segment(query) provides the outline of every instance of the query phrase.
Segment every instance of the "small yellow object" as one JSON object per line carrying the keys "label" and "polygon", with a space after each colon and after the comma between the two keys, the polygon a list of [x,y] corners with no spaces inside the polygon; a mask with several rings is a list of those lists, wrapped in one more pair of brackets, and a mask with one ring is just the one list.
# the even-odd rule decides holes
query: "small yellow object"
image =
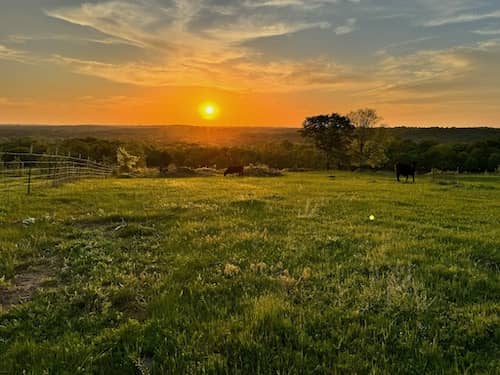
{"label": "small yellow object", "polygon": [[370,215],[369,219],[372,221],[376,220],[375,219],[375,216],[374,215]]}

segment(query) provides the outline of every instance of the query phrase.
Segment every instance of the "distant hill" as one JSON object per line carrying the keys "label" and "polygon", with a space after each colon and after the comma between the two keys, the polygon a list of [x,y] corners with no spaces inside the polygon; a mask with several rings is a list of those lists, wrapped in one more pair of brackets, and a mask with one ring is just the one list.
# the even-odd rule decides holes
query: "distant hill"
{"label": "distant hill", "polygon": [[477,127],[473,128],[453,128],[431,127],[426,128],[404,127],[397,127],[393,128],[386,128],[386,131],[392,136],[402,139],[407,139],[417,141],[435,141],[441,143],[467,143],[500,137],[500,128]]}
{"label": "distant hill", "polygon": [[[62,139],[92,137],[128,141],[141,141],[158,144],[189,143],[225,146],[233,146],[287,141],[294,142],[303,142],[297,128],[245,127],[202,127],[182,125],[156,126],[100,126],[92,125],[58,126],[23,125],[0,125],[0,141],[17,138],[25,138]],[[437,127],[427,128],[395,127],[397,128],[383,128],[389,136],[417,141],[429,140],[444,143],[466,143],[500,137],[500,128],[441,128]]]}
{"label": "distant hill", "polygon": [[182,125],[154,126],[99,126],[89,125],[65,126],[0,125],[0,139],[8,139],[24,137],[55,139],[60,139],[90,137],[129,141],[141,141],[158,144],[187,143],[192,143],[225,146],[230,146],[261,143],[278,142],[288,140],[292,142],[300,142],[302,139],[296,128],[234,127],[202,127]]}

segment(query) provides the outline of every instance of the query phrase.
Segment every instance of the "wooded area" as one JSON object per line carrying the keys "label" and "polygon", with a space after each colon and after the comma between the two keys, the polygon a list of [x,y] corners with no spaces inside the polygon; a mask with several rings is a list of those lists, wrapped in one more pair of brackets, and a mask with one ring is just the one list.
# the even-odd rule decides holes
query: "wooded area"
{"label": "wooded area", "polygon": [[[221,168],[236,164],[266,164],[273,168],[306,169],[324,169],[326,160],[324,155],[299,134],[299,129],[265,128],[204,128],[175,126],[169,127],[34,127],[0,126],[0,151],[17,152],[28,152],[32,146],[34,152],[67,155],[86,158],[106,163],[116,163],[117,151],[121,145],[131,154],[139,157],[138,167],[161,168],[171,163],[194,168],[206,166]],[[365,146],[367,156],[362,167],[376,169],[392,169],[395,161],[415,161],[420,172],[434,169],[464,172],[494,172],[500,164],[500,129],[488,128],[369,128],[370,139]],[[355,169],[360,167],[355,145],[346,154],[342,169]],[[166,136],[154,139],[159,132]],[[207,136],[203,143],[203,132]]]}

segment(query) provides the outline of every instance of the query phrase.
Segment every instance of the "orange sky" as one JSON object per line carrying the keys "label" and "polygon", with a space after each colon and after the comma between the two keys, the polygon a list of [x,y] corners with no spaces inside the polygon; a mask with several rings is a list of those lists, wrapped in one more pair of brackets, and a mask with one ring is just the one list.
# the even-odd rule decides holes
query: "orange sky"
{"label": "orange sky", "polygon": [[[220,0],[41,0],[2,3],[0,15],[0,123],[61,124],[176,124],[242,126],[300,126],[305,116],[334,112],[344,113],[363,107],[375,108],[388,125],[431,126],[500,126],[500,7],[493,0],[481,2],[469,0],[434,2],[426,0],[395,4],[387,0],[372,3],[356,0],[235,0],[231,2]],[[205,101],[214,102],[220,109],[219,116],[209,121],[200,117],[199,106]]]}
{"label": "orange sky", "polygon": [[[353,109],[364,106],[363,102],[352,102],[348,100],[331,100],[318,94],[311,93],[305,97],[302,93],[288,94],[244,93],[230,92],[213,89],[178,88],[165,90],[138,90],[127,96],[111,96],[107,98],[82,97],[69,100],[63,98],[47,100],[40,99],[30,102],[8,105],[2,109],[2,123],[50,124],[181,124],[227,126],[300,126],[304,118],[313,114],[332,112],[346,113]],[[473,113],[465,106],[454,106],[444,103],[403,105],[381,104],[374,106],[383,117],[383,124],[394,125],[424,126],[432,124],[444,126],[496,125],[497,108],[477,106],[477,113]],[[208,101],[216,103],[220,110],[219,114],[213,119],[204,119],[199,112],[199,105]],[[426,121],[422,121],[410,112],[420,109],[425,115]],[[453,112],[454,116],[450,117],[449,112]]]}

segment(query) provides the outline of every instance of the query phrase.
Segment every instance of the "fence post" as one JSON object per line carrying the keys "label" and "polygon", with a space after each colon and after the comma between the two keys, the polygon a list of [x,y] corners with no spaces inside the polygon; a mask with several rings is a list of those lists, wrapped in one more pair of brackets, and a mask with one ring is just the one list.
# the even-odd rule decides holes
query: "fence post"
{"label": "fence post", "polygon": [[27,194],[30,195],[31,193],[31,180],[32,168],[31,163],[28,169],[28,173],[27,190]]}
{"label": "fence post", "polygon": [[66,171],[66,179],[68,182],[71,178],[71,170],[70,161],[69,161],[71,157],[71,153],[69,151],[68,153],[68,157],[67,162],[65,167]]}

